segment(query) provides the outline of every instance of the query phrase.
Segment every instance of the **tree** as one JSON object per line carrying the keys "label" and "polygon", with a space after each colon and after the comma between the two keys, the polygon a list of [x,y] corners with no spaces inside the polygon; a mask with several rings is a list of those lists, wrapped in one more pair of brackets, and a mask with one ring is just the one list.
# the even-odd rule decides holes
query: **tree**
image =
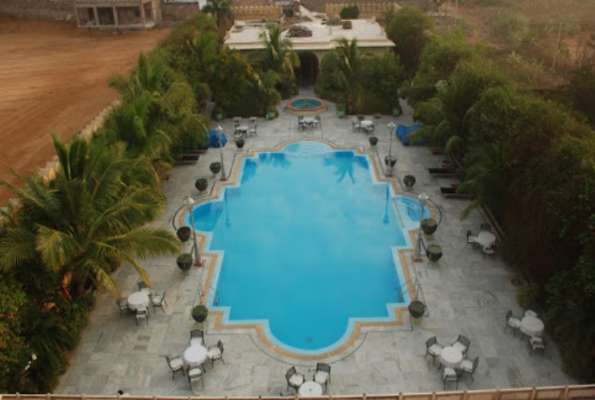
{"label": "tree", "polygon": [[399,11],[395,12],[391,10],[385,14],[387,37],[395,43],[395,51],[403,64],[409,76],[413,76],[417,70],[421,54],[433,28],[433,20],[422,11],[416,8],[410,7],[403,7]]}
{"label": "tree", "polygon": [[287,28],[274,23],[269,23],[266,30],[259,35],[265,46],[264,50],[252,53],[251,61],[255,67],[266,71],[271,70],[278,74],[279,90],[277,90],[286,96],[296,94],[295,85],[295,76],[294,69],[300,66],[299,58],[292,48],[292,42],[286,38],[282,38],[282,34]]}
{"label": "tree", "polygon": [[207,13],[214,15],[221,34],[223,38],[229,26],[233,24],[234,16],[231,8],[231,4],[229,0],[208,0],[207,4],[203,7],[202,12]]}
{"label": "tree", "polygon": [[334,100],[339,101],[344,101],[347,107],[347,111],[351,112],[356,108],[362,91],[364,79],[364,64],[371,56],[369,53],[360,51],[357,44],[357,39],[353,39],[350,43],[347,39],[341,38],[334,50],[326,55],[323,59],[321,65],[321,73],[317,85],[317,92],[330,97]]}
{"label": "tree", "polygon": [[163,209],[165,202],[162,194],[150,187],[126,183],[125,175],[136,170],[135,161],[126,157],[122,146],[110,148],[89,145],[80,138],[74,139],[68,147],[52,136],[60,167],[56,177],[47,187],[38,181],[15,174],[26,184],[22,188],[6,182],[0,182],[11,188],[18,196],[24,211],[41,216],[35,223],[10,227],[0,242],[0,254],[6,271],[30,261],[40,262],[45,268],[58,276],[65,296],[74,300],[82,298],[90,286],[105,287],[116,295],[120,296],[116,283],[110,276],[113,266],[124,262],[134,267],[145,281],[149,280],[144,270],[135,258],[163,255],[178,252],[177,239],[170,233],[161,229],[145,228],[143,225],[153,220]]}
{"label": "tree", "polygon": [[364,113],[374,113],[378,112],[389,113],[395,108],[399,108],[399,88],[405,79],[406,74],[402,65],[400,65],[398,57],[391,51],[387,49],[382,56],[376,56],[372,58],[365,63],[363,95],[362,96],[363,100],[357,109]]}

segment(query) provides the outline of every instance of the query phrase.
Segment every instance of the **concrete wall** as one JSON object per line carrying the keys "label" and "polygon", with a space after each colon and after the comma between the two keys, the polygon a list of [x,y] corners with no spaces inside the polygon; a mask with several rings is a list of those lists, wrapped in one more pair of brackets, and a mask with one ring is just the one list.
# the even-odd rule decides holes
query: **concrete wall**
{"label": "concrete wall", "polygon": [[278,6],[233,6],[232,9],[235,19],[244,21],[249,20],[265,20],[270,21],[279,19],[282,15],[282,7]]}
{"label": "concrete wall", "polygon": [[[358,3],[357,5],[360,11],[359,19],[381,18],[386,11],[391,10],[398,10],[400,7],[395,3]],[[348,4],[338,4],[327,4],[325,8],[325,12],[327,16],[340,15],[341,10]]]}
{"label": "concrete wall", "polygon": [[30,18],[44,20],[59,20],[74,21],[74,0],[0,0],[0,13],[23,18]]}
{"label": "concrete wall", "polygon": [[185,19],[199,11],[199,7],[198,2],[190,3],[183,3],[165,2],[161,2],[161,8],[162,18],[164,23],[173,23],[185,20]]}
{"label": "concrete wall", "polygon": [[[339,4],[344,5],[357,4],[360,9],[368,3],[378,3],[378,0],[356,0],[358,1],[350,0],[301,0],[301,4],[312,11],[325,12],[326,6],[329,4]],[[398,5],[402,7],[405,6],[412,6],[427,11],[435,9],[431,0],[399,0],[390,2]]]}

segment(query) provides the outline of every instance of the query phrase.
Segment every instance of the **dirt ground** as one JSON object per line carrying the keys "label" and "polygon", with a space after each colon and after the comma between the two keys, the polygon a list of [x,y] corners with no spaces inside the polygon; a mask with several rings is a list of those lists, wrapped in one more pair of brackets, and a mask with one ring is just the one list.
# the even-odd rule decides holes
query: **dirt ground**
{"label": "dirt ground", "polygon": [[[9,167],[20,173],[29,175],[35,167],[44,168],[55,154],[49,135],[51,130],[66,142],[90,122],[117,97],[117,93],[106,86],[109,76],[116,73],[127,73],[134,64],[140,52],[149,50],[155,46],[159,39],[167,34],[167,30],[129,31],[117,34],[79,29],[72,24],[18,20],[0,15],[0,179],[15,182],[8,172]],[[7,188],[0,185],[0,206],[5,205],[13,193]]]}

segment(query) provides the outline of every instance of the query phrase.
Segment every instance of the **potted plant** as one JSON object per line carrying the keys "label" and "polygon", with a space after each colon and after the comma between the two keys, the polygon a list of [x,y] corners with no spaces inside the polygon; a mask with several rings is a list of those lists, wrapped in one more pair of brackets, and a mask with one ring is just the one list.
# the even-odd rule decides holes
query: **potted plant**
{"label": "potted plant", "polygon": [[212,162],[209,167],[209,168],[213,174],[216,174],[220,172],[221,170],[221,163],[219,162]]}
{"label": "potted plant", "polygon": [[277,115],[277,112],[275,108],[269,108],[267,111],[267,119],[272,120],[270,119],[275,119]]}
{"label": "potted plant", "polygon": [[407,189],[411,189],[414,185],[416,181],[416,178],[412,175],[405,175],[403,179],[403,182]]}
{"label": "potted plant", "polygon": [[221,108],[220,107],[216,107],[215,110],[215,117],[217,121],[221,121],[223,118],[223,112]]}
{"label": "potted plant", "polygon": [[206,306],[202,305],[198,305],[192,308],[192,317],[195,321],[199,323],[203,323],[207,318],[208,314],[208,310]]}
{"label": "potted plant", "polygon": [[369,142],[372,147],[376,146],[378,142],[378,138],[375,136],[370,136],[369,138]]}
{"label": "potted plant", "polygon": [[409,304],[408,309],[411,316],[411,317],[416,319],[420,318],[424,315],[426,308],[425,304],[422,302],[418,300],[414,300]]}
{"label": "potted plant", "polygon": [[397,117],[401,115],[402,111],[400,106],[398,105],[397,105],[393,107],[393,116]]}
{"label": "potted plant", "polygon": [[392,156],[386,156],[385,159],[385,163],[387,166],[388,167],[394,167],[397,161],[397,159],[396,157],[391,155]]}
{"label": "potted plant", "polygon": [[189,253],[181,253],[177,258],[176,262],[179,268],[183,271],[187,271],[191,268],[193,261],[192,255]]}
{"label": "potted plant", "polygon": [[430,236],[434,234],[437,229],[437,223],[434,219],[430,218],[425,218],[427,219],[422,220],[421,224],[422,230],[426,235]]}
{"label": "potted plant", "polygon": [[183,242],[187,242],[190,239],[191,235],[191,231],[190,227],[186,226],[183,226],[177,229],[176,233],[177,237]]}
{"label": "potted plant", "polygon": [[201,192],[205,191],[208,187],[208,183],[207,179],[203,178],[200,178],[195,181],[195,186],[198,191]]}
{"label": "potted plant", "polygon": [[245,144],[245,140],[242,138],[237,138],[235,141],[235,143],[238,149],[242,149],[243,148]]}
{"label": "potted plant", "polygon": [[345,105],[342,103],[337,103],[337,114],[339,118],[341,118],[345,117]]}
{"label": "potted plant", "polygon": [[442,256],[442,250],[440,246],[435,244],[428,246],[426,250],[426,254],[429,260],[433,262],[437,262]]}

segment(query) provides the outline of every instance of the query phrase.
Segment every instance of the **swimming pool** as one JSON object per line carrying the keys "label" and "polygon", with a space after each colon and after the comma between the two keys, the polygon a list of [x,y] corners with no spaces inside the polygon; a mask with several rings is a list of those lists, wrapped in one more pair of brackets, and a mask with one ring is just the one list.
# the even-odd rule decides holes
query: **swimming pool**
{"label": "swimming pool", "polygon": [[300,142],[287,145],[282,152],[264,152],[243,160],[237,186],[223,189],[219,199],[194,208],[196,229],[207,235],[207,251],[222,253],[211,286],[217,290],[218,305],[210,298],[209,309],[224,311],[224,324],[261,324],[268,338],[274,345],[291,352],[302,354],[318,354],[331,351],[345,343],[351,335],[356,321],[394,321],[394,307],[409,303],[409,294],[401,289],[405,281],[399,259],[395,252],[399,249],[412,247],[407,231],[419,225],[419,202],[412,198],[394,195],[389,184],[376,182],[368,156],[349,151],[333,151],[322,143]]}

